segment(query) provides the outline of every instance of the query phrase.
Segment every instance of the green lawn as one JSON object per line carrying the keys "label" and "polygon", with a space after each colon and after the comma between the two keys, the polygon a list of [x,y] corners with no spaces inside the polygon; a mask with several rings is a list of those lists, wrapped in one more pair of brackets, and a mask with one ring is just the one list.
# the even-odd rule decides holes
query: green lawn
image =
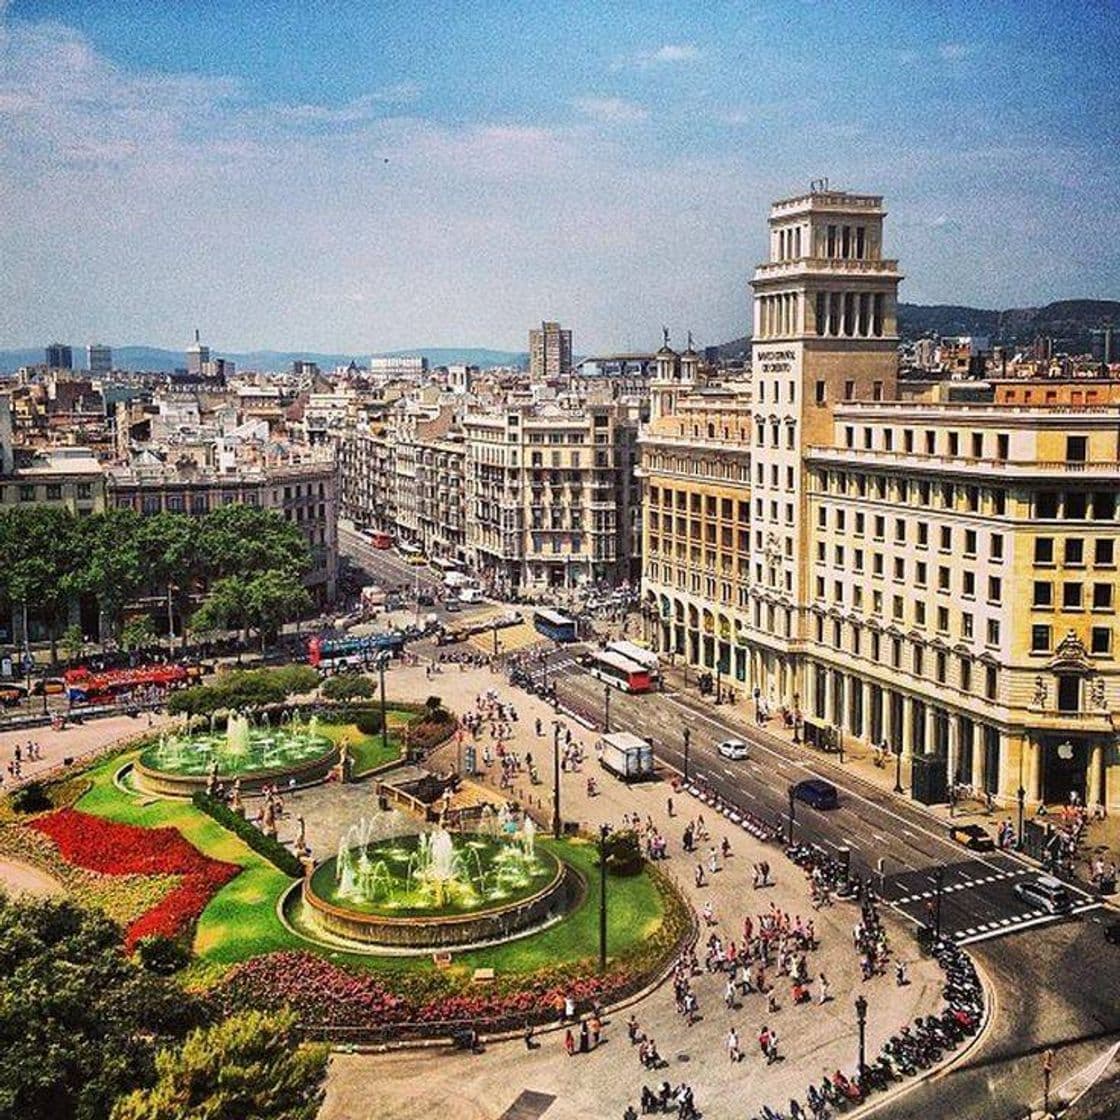
{"label": "green lawn", "polygon": [[381,734],[366,735],[353,724],[319,724],[319,733],[338,743],[345,740],[354,759],[354,776],[360,776],[385,763],[402,758],[404,751],[400,729],[412,713],[397,712],[391,709],[387,713],[389,729],[387,746],[383,746]]}
{"label": "green lawn", "polygon": [[[334,951],[316,945],[288,931],[276,915],[276,902],[292,880],[187,801],[155,799],[122,791],[113,784],[114,773],[136,756],[136,752],[107,759],[87,772],[94,785],[77,803],[77,809],[121,822],[149,827],[173,826],[207,855],[241,865],[244,871],[217,893],[199,919],[194,946],[199,959],[189,972],[190,980],[216,980],[228,965],[270,951],[296,949],[317,952],[351,968],[383,970],[432,970],[431,957],[381,957]],[[598,951],[598,871],[595,845],[577,840],[559,842],[539,837],[537,842],[575,867],[589,884],[585,898],[565,920],[540,933],[493,948],[455,955],[457,969],[489,967],[507,975],[583,959],[594,960]],[[663,903],[651,877],[644,875],[608,878],[608,951],[613,957],[647,940],[663,921]]]}

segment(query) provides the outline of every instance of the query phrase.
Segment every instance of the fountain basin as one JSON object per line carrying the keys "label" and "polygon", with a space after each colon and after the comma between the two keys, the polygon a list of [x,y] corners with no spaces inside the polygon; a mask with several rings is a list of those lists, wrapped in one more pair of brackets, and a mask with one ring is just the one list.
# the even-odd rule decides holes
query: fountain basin
{"label": "fountain basin", "polygon": [[[456,840],[459,850],[469,852],[470,868],[466,888],[441,895],[439,889],[419,888],[408,878],[421,838],[405,837],[368,845],[365,850],[369,863],[386,869],[378,876],[374,897],[346,897],[340,892],[338,856],[324,861],[303,881],[302,896],[310,922],[331,935],[353,941],[395,948],[432,949],[499,941],[555,918],[568,908],[579,887],[565,864],[540,846],[534,851],[532,869],[504,876],[494,869],[511,849],[510,843],[475,836]],[[351,849],[351,855],[356,859],[360,849]]]}
{"label": "fountain basin", "polygon": [[304,731],[254,729],[248,732],[244,749],[233,754],[225,747],[226,737],[220,733],[199,733],[179,736],[170,743],[154,743],[142,751],[134,766],[135,783],[144,791],[158,795],[189,798],[196,791],[207,787],[213,759],[218,761],[217,779],[227,786],[239,778],[242,792],[253,792],[266,785],[301,786],[322,780],[339,761],[340,749],[329,738]]}

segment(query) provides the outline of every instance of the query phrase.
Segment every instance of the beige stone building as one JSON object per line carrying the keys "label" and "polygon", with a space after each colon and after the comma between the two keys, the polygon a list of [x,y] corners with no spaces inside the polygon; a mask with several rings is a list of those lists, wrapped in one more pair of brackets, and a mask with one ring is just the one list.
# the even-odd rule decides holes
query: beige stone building
{"label": "beige stone building", "polygon": [[601,580],[616,584],[638,576],[632,552],[639,491],[634,478],[638,413],[636,404],[572,402],[568,408],[557,404],[509,404],[467,413],[462,421],[466,450],[466,547],[470,565],[497,588],[511,593],[570,587]]}
{"label": "beige stone building", "polygon": [[1117,495],[1120,490],[1120,408],[1079,403],[1028,405],[901,402],[897,400],[895,316],[898,263],[881,257],[883,210],[879,197],[815,190],[771,209],[771,259],[755,271],[753,363],[750,388],[712,408],[670,353],[652,387],[654,418],[642,437],[642,471],[646,497],[643,594],[654,643],[742,683],[744,698],[794,710],[823,732],[887,744],[942,769],[945,778],[991,791],[1005,802],[1065,802],[1071,794],[1120,809],[1120,769],[1115,728],[1120,702],[1115,636]]}

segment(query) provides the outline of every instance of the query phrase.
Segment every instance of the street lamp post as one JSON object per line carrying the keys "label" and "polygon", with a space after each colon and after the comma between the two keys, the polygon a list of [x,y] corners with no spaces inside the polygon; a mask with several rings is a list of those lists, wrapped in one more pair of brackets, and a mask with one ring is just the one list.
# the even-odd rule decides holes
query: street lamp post
{"label": "street lamp post", "polygon": [[795,798],[794,787],[790,786],[788,794],[789,800],[788,835],[788,842],[789,846],[793,846],[794,830],[795,804]]}
{"label": "street lamp post", "polygon": [[858,1073],[862,1087],[862,1083],[866,1066],[865,1042],[866,1036],[866,1021],[868,1005],[866,998],[861,994],[855,999],[855,1007],[859,1036]]}
{"label": "street lamp post", "polygon": [[1018,827],[1016,849],[1022,851],[1024,844],[1024,822],[1025,800],[1026,792],[1021,783],[1017,791],[1018,817]]}
{"label": "street lamp post", "polygon": [[605,683],[604,686],[604,733],[610,733],[610,685]]}
{"label": "street lamp post", "polygon": [[493,647],[493,655],[497,657],[499,649],[497,620],[495,619],[492,629]]}
{"label": "street lamp post", "polygon": [[562,837],[561,807],[560,798],[560,747],[559,743],[560,735],[560,724],[558,720],[554,724],[554,763],[553,828],[554,838],[558,840]]}
{"label": "street lamp post", "polygon": [[691,734],[690,728],[685,727],[683,731],[683,772],[684,780],[687,782],[689,778],[689,754]]}
{"label": "street lamp post", "polygon": [[600,826],[600,846],[599,850],[600,866],[600,901],[599,924],[599,968],[601,972],[606,970],[607,956],[607,896],[606,889],[607,875],[606,852],[606,840],[611,830],[609,825],[605,823]]}
{"label": "street lamp post", "polygon": [[383,749],[387,751],[388,745],[386,706],[385,665],[389,654],[389,650],[382,650],[378,657],[378,665],[380,689],[380,710],[382,743]]}
{"label": "street lamp post", "polygon": [[896,760],[896,773],[894,793],[900,795],[905,793],[901,782],[901,773],[902,751],[901,744],[899,744],[894,751]]}
{"label": "street lamp post", "polygon": [[839,762],[843,765],[844,759],[844,734],[842,725],[837,724],[835,728],[836,737],[839,755]]}
{"label": "street lamp post", "polygon": [[722,703],[722,688],[721,684],[722,672],[722,665],[717,657],[716,670],[716,682],[715,703],[718,705]]}

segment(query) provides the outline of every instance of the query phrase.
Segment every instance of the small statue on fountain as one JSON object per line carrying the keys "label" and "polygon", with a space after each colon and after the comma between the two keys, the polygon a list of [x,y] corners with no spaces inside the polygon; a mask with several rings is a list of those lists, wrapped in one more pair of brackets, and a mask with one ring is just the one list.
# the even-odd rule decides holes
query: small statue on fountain
{"label": "small statue on fountain", "polygon": [[295,845],[297,854],[301,856],[306,855],[308,851],[306,841],[306,825],[304,817],[301,815],[297,817],[298,831]]}
{"label": "small statue on fountain", "polygon": [[218,787],[218,760],[215,758],[211,760],[206,788],[206,793],[212,797],[216,796]]}
{"label": "small statue on fountain", "polygon": [[274,839],[277,837],[276,809],[276,805],[272,796],[267,796],[265,802],[261,829],[264,834]]}
{"label": "small statue on fountain", "polygon": [[240,815],[244,816],[244,806],[241,797],[241,780],[239,777],[234,780],[232,788],[230,803],[230,807],[232,811]]}
{"label": "small statue on fountain", "polygon": [[338,765],[339,775],[339,779],[343,784],[347,784],[352,780],[353,772],[353,759],[350,753],[348,742],[344,740],[341,745],[340,756]]}

